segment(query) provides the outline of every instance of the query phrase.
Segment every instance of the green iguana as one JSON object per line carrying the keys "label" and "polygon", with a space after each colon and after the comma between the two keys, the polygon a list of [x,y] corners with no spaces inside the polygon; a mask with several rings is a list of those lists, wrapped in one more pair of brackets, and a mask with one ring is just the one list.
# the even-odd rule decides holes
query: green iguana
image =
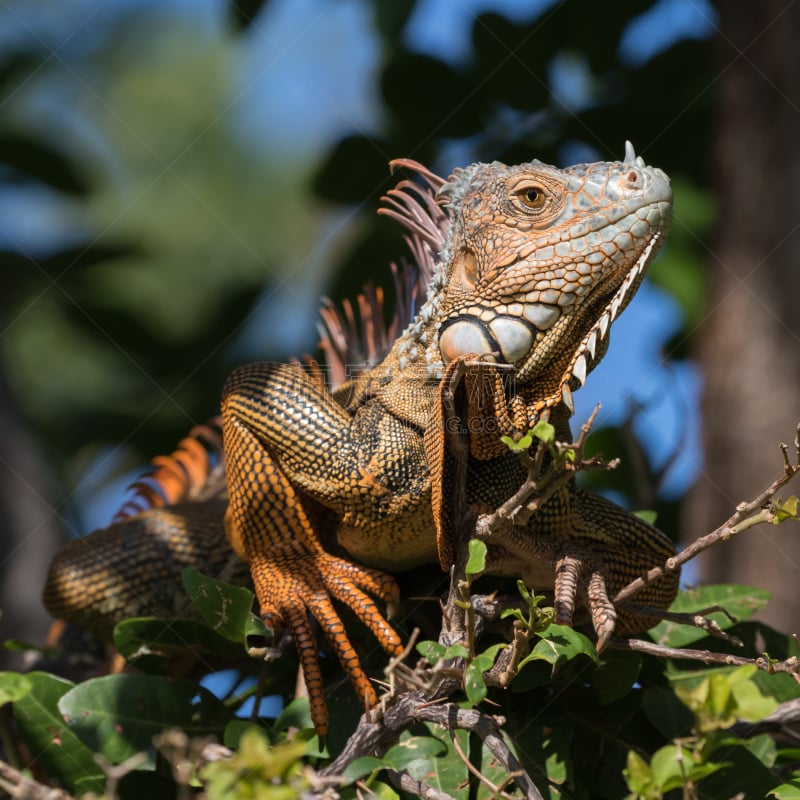
{"label": "green iguana", "polygon": [[[408,226],[414,259],[434,266],[424,302],[382,360],[331,391],[294,364],[257,363],[236,369],[227,381],[221,402],[227,494],[226,530],[233,549],[248,562],[264,620],[271,629],[288,628],[297,648],[309,693],[314,724],[320,735],[327,730],[328,720],[310,614],[316,618],[365,705],[377,700],[331,600],[350,607],[391,655],[401,653],[402,643],[370,595],[389,602],[398,592],[390,573],[437,561],[448,570],[454,561],[449,487],[453,479],[446,427],[445,392],[459,374],[466,407],[467,459],[466,496],[471,514],[492,513],[517,490],[527,474],[520,460],[500,439],[501,434],[518,439],[543,416],[552,421],[559,439],[568,441],[573,392],[606,352],[610,326],[633,295],[670,226],[672,199],[668,178],[661,170],[647,166],[628,143],[623,161],[576,165],[562,170],[534,161],[522,165],[477,164],[455,171],[445,182],[411,160],[395,163],[419,172],[431,191],[407,180],[390,193],[388,213]],[[569,483],[519,528],[490,540],[487,573],[519,576],[539,589],[553,588],[557,622],[571,624],[576,601],[586,604],[601,647],[616,632],[648,628],[649,620],[616,611],[610,599],[619,588],[674,554],[670,540],[634,515]],[[71,617],[78,564],[84,577],[104,554],[102,539],[54,563],[45,598],[55,616]],[[168,519],[179,540],[181,528],[219,527],[220,505],[213,520],[184,505],[147,512],[127,523],[159,531]],[[678,588],[675,572],[639,593],[643,605],[666,609]]]}

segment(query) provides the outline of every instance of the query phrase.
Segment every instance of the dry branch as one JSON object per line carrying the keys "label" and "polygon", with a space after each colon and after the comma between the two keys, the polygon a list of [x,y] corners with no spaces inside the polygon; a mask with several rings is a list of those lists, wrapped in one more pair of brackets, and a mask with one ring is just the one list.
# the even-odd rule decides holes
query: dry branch
{"label": "dry branch", "polygon": [[63,790],[46,786],[26,776],[4,761],[0,760],[0,792],[6,792],[10,798],[24,798],[28,800],[75,800],[74,796]]}
{"label": "dry branch", "polygon": [[700,538],[660,566],[652,569],[645,575],[633,581],[619,591],[613,599],[615,604],[629,598],[649,584],[674,571],[704,551],[739,534],[761,523],[775,523],[779,518],[772,501],[778,491],[790,481],[800,470],[800,426],[799,424],[794,444],[796,452],[794,464],[789,457],[788,448],[784,443],[780,445],[784,463],[783,472],[765,489],[752,500],[738,505],[735,513],[724,523],[712,532]]}
{"label": "dry branch", "polygon": [[528,800],[542,800],[542,795],[503,739],[500,728],[504,722],[502,718],[490,716],[479,711],[462,709],[455,703],[429,703],[421,690],[398,694],[379,721],[371,721],[366,715],[362,717],[356,730],[350,738],[341,754],[327,767],[318,773],[323,778],[341,775],[348,764],[360,756],[369,755],[381,756],[389,747],[397,742],[401,734],[416,724],[426,722],[440,725],[449,731],[464,730],[474,733],[481,738],[490,752],[513,778],[514,782]]}
{"label": "dry branch", "polygon": [[800,658],[793,656],[781,661],[777,661],[770,659],[765,655],[754,658],[749,658],[705,650],[699,650],[688,648],[674,648],[643,640],[633,639],[612,640],[611,646],[617,649],[647,653],[663,658],[669,658],[699,661],[703,663],[726,666],[740,666],[753,665],[771,674],[784,673],[795,675],[800,675]]}

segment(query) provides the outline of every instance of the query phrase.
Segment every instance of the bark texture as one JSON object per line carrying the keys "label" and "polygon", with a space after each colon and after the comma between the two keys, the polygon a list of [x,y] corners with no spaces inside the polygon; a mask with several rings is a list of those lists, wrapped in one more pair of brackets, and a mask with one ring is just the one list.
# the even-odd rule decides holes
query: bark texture
{"label": "bark texture", "polygon": [[[714,171],[719,204],[719,225],[711,257],[712,289],[707,317],[697,334],[697,355],[704,374],[703,427],[706,458],[705,470],[687,504],[687,534],[693,537],[717,526],[743,501],[768,484],[780,470],[779,441],[791,441],[800,416],[800,58],[800,6],[779,0],[760,3],[719,3],[721,33],[717,38],[717,124]],[[704,582],[745,582],[770,589],[774,598],[762,617],[787,632],[800,632],[800,537],[790,524],[780,527],[762,526],[724,546],[712,549],[702,566]],[[800,492],[793,484],[789,493]]]}

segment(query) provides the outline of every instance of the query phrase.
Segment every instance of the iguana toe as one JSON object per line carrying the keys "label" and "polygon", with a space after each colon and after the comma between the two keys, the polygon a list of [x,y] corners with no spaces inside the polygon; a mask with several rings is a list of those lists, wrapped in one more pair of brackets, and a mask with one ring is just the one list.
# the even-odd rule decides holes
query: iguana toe
{"label": "iguana toe", "polygon": [[378,702],[375,692],[345,631],[344,625],[331,601],[332,597],[350,608],[369,629],[388,653],[398,655],[403,649],[398,635],[386,621],[375,603],[361,588],[388,602],[395,600],[399,592],[393,578],[378,571],[358,566],[323,552],[300,554],[277,562],[257,564],[251,563],[264,622],[274,628],[280,622],[287,626],[295,643],[308,693],[313,724],[318,735],[324,736],[328,728],[328,718],[317,644],[312,631],[309,614],[315,618],[352,683],[360,701],[366,708]]}

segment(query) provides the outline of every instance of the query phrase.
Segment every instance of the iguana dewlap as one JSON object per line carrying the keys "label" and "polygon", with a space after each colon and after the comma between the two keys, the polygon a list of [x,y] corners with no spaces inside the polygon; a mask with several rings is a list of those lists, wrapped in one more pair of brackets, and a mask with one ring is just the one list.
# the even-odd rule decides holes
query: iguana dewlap
{"label": "iguana dewlap", "polygon": [[[264,620],[273,627],[287,626],[294,639],[308,685],[315,727],[321,734],[328,726],[310,614],[317,619],[364,703],[375,703],[375,695],[331,601],[349,605],[390,653],[400,653],[402,643],[369,595],[388,602],[396,593],[395,581],[385,573],[440,559],[449,568],[448,507],[440,487],[447,479],[447,440],[441,427],[441,384],[455,364],[477,360],[502,366],[506,382],[472,381],[467,429],[471,430],[467,495],[473,513],[492,512],[518,488],[524,475],[518,458],[500,443],[500,433],[521,434],[547,411],[561,438],[567,438],[573,393],[606,350],[610,325],[632,297],[670,226],[672,197],[667,176],[638,159],[629,145],[623,161],[577,165],[563,170],[535,161],[522,165],[478,164],[456,170],[446,182],[410,162],[437,191],[438,206],[406,181],[390,197],[393,214],[412,230],[412,250],[436,243],[437,258],[425,301],[383,360],[331,393],[295,366],[265,363],[240,367],[230,376],[221,399],[229,502],[227,527],[235,550],[248,560]],[[559,621],[569,623],[577,599],[588,606],[601,643],[616,630],[634,630],[646,623],[617,614],[609,598],[628,581],[673,554],[667,538],[631,514],[570,484],[533,516],[526,528],[491,546],[488,572],[519,575],[555,592]],[[665,609],[675,595],[676,574],[637,596],[644,605]]]}

